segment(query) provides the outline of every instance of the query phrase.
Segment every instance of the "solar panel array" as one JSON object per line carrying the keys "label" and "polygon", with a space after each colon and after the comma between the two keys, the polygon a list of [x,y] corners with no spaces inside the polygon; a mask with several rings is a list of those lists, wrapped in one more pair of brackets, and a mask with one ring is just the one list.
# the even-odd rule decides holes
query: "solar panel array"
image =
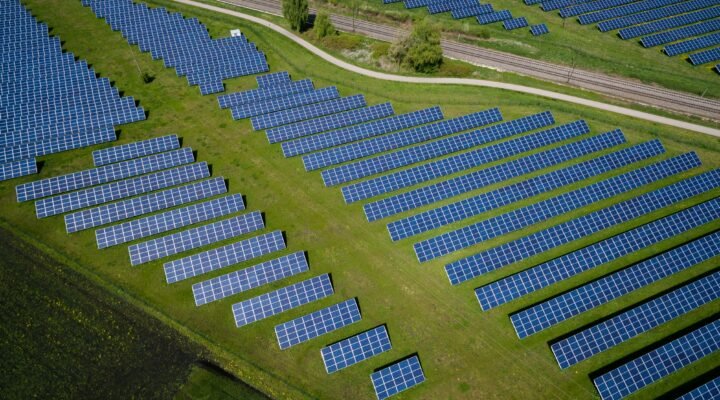
{"label": "solar panel array", "polygon": [[683,336],[638,357],[627,363],[593,379],[595,385],[602,399],[618,399],[633,393],[642,388],[719,350],[720,346],[720,320],[715,320]]}
{"label": "solar panel array", "polygon": [[257,89],[218,96],[218,103],[222,109],[254,102],[267,100],[272,98],[307,92],[314,90],[314,86],[311,80],[306,79],[298,81],[288,81],[283,84],[269,87],[261,87]]}
{"label": "solar panel array", "polygon": [[714,170],[636,197],[600,210],[504,244],[447,265],[445,270],[452,284],[458,284],[467,280],[540,253],[599,231],[636,218],[716,188],[720,185],[720,170]]}
{"label": "solar panel array", "polygon": [[[476,295],[483,309],[487,310],[546,287],[563,280],[620,258],[713,221],[718,218],[718,206],[720,202],[716,200],[690,208],[591,245],[476,289]],[[523,335],[538,331],[546,327],[545,322],[532,318],[527,318],[523,315],[516,318],[518,335]],[[706,250],[701,247],[701,253],[682,262],[700,259]],[[664,262],[665,258],[661,257],[650,263]],[[670,253],[667,257],[674,257],[677,253]],[[695,246],[692,250],[699,250]],[[549,310],[554,314],[556,310]],[[542,313],[544,310],[535,310]]]}
{"label": "solar panel array", "polygon": [[281,85],[287,83],[291,80],[289,73],[285,71],[276,72],[257,76],[256,81],[259,87],[269,87]]}
{"label": "solar panel array", "polygon": [[[600,22],[597,27],[603,32],[639,24],[646,22],[655,21],[662,18],[680,14],[685,17],[688,14],[682,14],[694,11],[713,4],[707,0],[693,0],[670,5],[664,7],[642,12],[624,16],[609,20]],[[672,27],[672,21],[663,20],[667,29]],[[705,9],[700,12],[705,12]]]}
{"label": "solar panel array", "polygon": [[480,25],[484,25],[496,22],[512,19],[513,17],[509,10],[502,10],[498,11],[492,11],[494,12],[478,15],[477,14],[476,19]]}
{"label": "solar panel array", "polygon": [[680,397],[678,400],[711,400],[716,399],[720,397],[720,377],[718,377],[696,388]]}
{"label": "solar panel array", "polygon": [[589,24],[611,19],[625,16],[631,14],[635,14],[644,11],[674,4],[678,2],[678,0],[640,0],[642,1],[633,2],[624,5],[587,14],[581,15],[577,20],[582,24]]}
{"label": "solar panel array", "polygon": [[298,93],[282,97],[273,98],[262,101],[243,104],[230,107],[232,117],[236,120],[253,117],[304,105],[335,99],[341,96],[335,86],[317,89],[302,93]]}
{"label": "solar panel array", "polygon": [[672,56],[689,52],[720,44],[720,33],[716,33],[677,43],[672,44],[664,47],[663,51],[669,56]]}
{"label": "solar panel array", "polygon": [[215,301],[292,276],[302,273],[309,269],[307,261],[303,252],[297,252],[267,261],[244,269],[219,276],[193,285],[192,288],[196,306],[200,306]]}
{"label": "solar panel array", "polygon": [[720,60],[720,47],[712,49],[693,54],[692,53],[689,57],[690,62],[694,65],[700,65]]}
{"label": "solar panel array", "polygon": [[173,134],[130,143],[99,150],[92,151],[93,162],[95,166],[100,166],[146,156],[167,151],[174,150],[180,147],[180,142],[178,136]]}
{"label": "solar panel array", "polygon": [[680,27],[720,16],[720,7],[714,7],[675,16],[650,22],[646,24],[634,26],[627,28],[621,29],[618,33],[621,38],[625,40],[666,30]]}
{"label": "solar panel array", "polygon": [[503,22],[503,26],[505,30],[512,30],[521,28],[526,27],[528,26],[528,22],[525,17],[518,17],[520,18],[516,18],[505,20]]}
{"label": "solar panel array", "polygon": [[8,163],[0,164],[0,181],[8,180],[13,178],[25,176],[35,174],[38,172],[37,165],[35,158],[30,158],[22,160],[9,162]]}
{"label": "solar panel array", "polygon": [[256,321],[264,319],[286,311],[323,298],[333,294],[333,288],[332,283],[328,274],[323,274],[277,290],[237,303],[233,304],[232,309],[235,321],[237,327],[241,327]]}
{"label": "solar panel array", "polygon": [[[698,24],[697,24],[684,27],[673,30],[663,32],[641,38],[641,42],[644,47],[651,47],[672,42],[678,40],[684,39],[689,37],[696,36],[718,30],[720,30],[720,19],[703,22]],[[718,15],[720,15],[720,8],[718,8]]]}
{"label": "solar panel array", "polygon": [[154,59],[162,59],[165,66],[175,68],[179,76],[185,76],[190,85],[199,85],[202,95],[224,91],[223,80],[225,79],[269,71],[264,54],[260,51],[242,35],[218,39],[211,38],[206,27],[194,19],[185,19],[181,14],[168,12],[165,8],[150,8],[143,4],[138,4],[128,0],[82,0],[83,5],[90,7],[98,18],[103,18],[113,30],[120,31],[130,44],[137,44],[141,51],[149,51]]}
{"label": "solar panel array", "polygon": [[[511,315],[511,321],[519,337],[523,338],[564,321],[586,311],[607,303],[619,297],[671,275],[696,265],[720,254],[720,231],[661,254],[573,290]],[[489,307],[500,302],[490,302],[482,301],[483,307]],[[615,259],[624,253],[616,253],[608,257]],[[509,292],[508,286],[500,289]],[[491,297],[483,294],[482,299]],[[590,267],[598,265],[595,261]],[[575,274],[571,272],[563,275]],[[544,286],[552,282],[546,282]]]}
{"label": "solar panel array", "polygon": [[451,10],[451,14],[454,19],[460,19],[478,16],[479,15],[486,14],[494,12],[493,6],[490,4],[480,4],[472,7],[462,8],[458,8]]}
{"label": "solar panel array", "polygon": [[350,337],[341,341],[322,348],[321,354],[328,375],[342,369],[349,367],[376,355],[388,351],[392,348],[386,326],[382,325],[375,328]]}
{"label": "solar panel array", "polygon": [[312,118],[324,116],[344,111],[355,109],[366,106],[366,102],[363,95],[354,95],[346,97],[335,99],[314,104],[309,104],[304,106],[257,116],[252,118],[251,122],[253,129],[257,130],[275,127],[305,120]]}
{"label": "solar panel array", "polygon": [[322,309],[284,323],[275,326],[275,331],[280,349],[285,349],[304,342],[354,323],[360,321],[361,317],[359,308],[355,299],[350,299],[345,301]]}
{"label": "solar panel array", "polygon": [[674,319],[679,317],[715,300],[720,296],[720,271],[707,276],[633,308],[572,335],[562,340],[552,344],[551,348],[561,368],[567,368],[599,353]]}
{"label": "solar panel array", "polygon": [[417,355],[389,366],[378,371],[372,374],[371,378],[378,400],[382,400],[415,386],[425,381],[425,377]]}
{"label": "solar panel array", "polygon": [[542,23],[542,24],[533,25],[530,27],[530,31],[533,36],[538,36],[543,35],[549,33],[549,30],[546,24]]}

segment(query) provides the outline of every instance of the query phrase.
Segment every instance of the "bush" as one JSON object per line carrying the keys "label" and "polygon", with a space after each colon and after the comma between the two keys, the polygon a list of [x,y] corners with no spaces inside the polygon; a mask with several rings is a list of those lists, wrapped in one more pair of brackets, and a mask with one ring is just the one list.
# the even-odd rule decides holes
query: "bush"
{"label": "bush", "polygon": [[345,34],[338,34],[340,35],[329,36],[322,39],[322,43],[329,49],[337,51],[348,50],[352,51],[362,46],[364,39],[360,36]]}
{"label": "bush", "polygon": [[155,79],[155,77],[146,72],[145,71],[142,75],[142,79],[145,84],[148,84],[154,81]]}
{"label": "bush", "polygon": [[290,22],[291,29],[297,31],[302,31],[307,23],[309,14],[308,0],[282,0],[283,16]]}
{"label": "bush", "polygon": [[313,31],[314,29],[315,34],[318,39],[326,37],[335,35],[337,33],[335,28],[332,23],[329,17],[326,13],[319,13],[315,21]]}
{"label": "bush", "polygon": [[442,49],[440,45],[440,33],[436,26],[429,24],[426,20],[422,20],[414,25],[412,33],[408,37],[401,40],[390,48],[388,55],[396,62],[406,68],[412,69],[417,72],[426,73],[436,72],[441,65],[443,60]]}
{"label": "bush", "polygon": [[390,48],[390,44],[389,43],[381,42],[375,42],[372,46],[372,55],[373,59],[377,60],[381,58],[382,57],[387,56]]}

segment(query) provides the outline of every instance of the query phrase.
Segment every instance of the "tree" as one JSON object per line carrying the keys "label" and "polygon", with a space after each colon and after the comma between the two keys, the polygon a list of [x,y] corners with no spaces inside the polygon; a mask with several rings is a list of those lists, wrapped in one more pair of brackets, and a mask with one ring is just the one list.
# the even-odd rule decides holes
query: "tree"
{"label": "tree", "polygon": [[442,63],[443,59],[442,49],[440,45],[440,30],[423,19],[414,25],[413,30],[409,36],[401,40],[392,47],[389,52],[389,56],[399,64],[416,72],[427,73],[436,72]]}
{"label": "tree", "polygon": [[305,26],[308,20],[309,14],[308,0],[283,0],[282,2],[283,14],[290,24],[291,28],[296,31],[301,31]]}
{"label": "tree", "polygon": [[336,34],[336,30],[331,21],[329,17],[326,13],[319,13],[314,23],[314,28],[313,28],[317,38],[323,38],[327,36],[331,36]]}

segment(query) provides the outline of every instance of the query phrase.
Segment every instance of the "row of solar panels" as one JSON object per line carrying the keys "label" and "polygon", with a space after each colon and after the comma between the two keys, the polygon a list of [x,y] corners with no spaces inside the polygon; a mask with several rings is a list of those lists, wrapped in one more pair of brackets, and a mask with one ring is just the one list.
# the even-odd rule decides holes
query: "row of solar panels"
{"label": "row of solar panels", "polygon": [[[603,32],[617,30],[621,39],[629,39],[641,37],[640,42],[645,48],[664,45],[663,52],[669,56],[683,54],[720,45],[720,35],[716,32],[720,30],[720,9],[716,0],[585,0],[581,1],[569,0],[553,0],[543,1],[525,0],[526,5],[541,3],[540,8],[545,11],[560,10],[560,15],[564,18],[576,16],[581,24],[590,24],[597,23],[598,29]],[[720,48],[715,47],[689,56],[689,60],[694,66],[720,60]]]}
{"label": "row of solar panels", "polygon": [[[688,176],[702,164],[695,152],[662,159],[665,149],[658,140],[629,145],[620,129],[593,135],[584,120],[554,126],[555,119],[548,111],[505,122],[496,108],[446,120],[437,106],[396,116],[388,103],[332,113],[307,113],[298,110],[320,109],[325,100],[303,96],[315,89],[289,93],[298,83],[288,79],[282,90],[240,92],[218,98],[222,108],[231,108],[250,97],[260,113],[269,104],[279,104],[272,112],[305,116],[305,120],[266,129],[269,143],[279,143],[286,157],[301,155],[307,170],[325,169],[320,173],[327,186],[346,184],[341,190],[347,204],[384,196],[363,206],[369,222],[382,219],[493,185],[501,187],[388,223],[391,239],[400,240],[483,215],[489,211],[558,190],[563,193],[418,242],[414,247],[420,261],[432,260],[567,214],[583,212],[580,216],[448,264],[445,271],[453,285],[506,267],[611,228],[648,217],[671,206],[679,211],[476,289],[475,294],[484,311],[635,253],[648,250],[667,240],[687,236],[720,220],[720,199],[711,199],[720,193],[720,169]],[[717,232],[652,257],[644,262],[533,307],[510,316],[519,337],[526,337],[660,279],[720,256]],[[718,299],[716,280],[720,275],[711,273],[639,306],[626,313],[552,344],[559,365],[564,368]],[[624,199],[599,210],[594,204],[620,196]],[[611,325],[617,333],[612,341],[603,339]],[[577,186],[590,178],[598,180],[590,185]],[[300,107],[287,98],[304,99]],[[535,175],[520,182],[516,179],[530,174]],[[412,187],[416,188],[399,193],[393,192]]]}
{"label": "row of solar panels", "polygon": [[19,1],[3,1],[0,5],[0,19],[3,23],[0,71],[0,172],[0,181],[38,173],[36,157],[115,140],[114,126],[146,119],[144,110],[136,105],[132,97],[121,98],[117,89],[112,87],[108,78],[96,78],[96,73],[83,61],[76,61],[71,53],[63,53],[59,38],[50,36],[46,25],[38,23]]}
{"label": "row of solar panels", "polygon": [[[528,27],[528,23],[525,17],[514,18],[509,10],[504,10],[496,11],[491,4],[483,4],[476,0],[404,0],[404,6],[409,9],[423,7],[427,7],[429,14],[436,14],[450,12],[454,19],[460,19],[474,17],[479,24],[483,25],[498,22],[502,22],[505,30],[513,30],[521,28]],[[544,24],[530,26],[530,31],[532,35],[537,36],[549,33],[548,27]],[[402,0],[383,0],[384,4],[396,3]]]}
{"label": "row of solar panels", "polygon": [[205,95],[224,91],[223,79],[266,72],[268,67],[264,54],[260,51],[242,35],[219,39],[211,39],[205,26],[196,19],[187,19],[178,13],[171,13],[163,8],[150,8],[145,4],[135,3],[130,0],[83,0],[83,5],[90,7],[98,18],[104,18],[113,30],[120,31],[130,44],[137,44],[141,51],[151,52],[153,59],[162,59],[167,67],[175,68],[178,76],[185,76],[190,85],[199,85],[201,94]]}

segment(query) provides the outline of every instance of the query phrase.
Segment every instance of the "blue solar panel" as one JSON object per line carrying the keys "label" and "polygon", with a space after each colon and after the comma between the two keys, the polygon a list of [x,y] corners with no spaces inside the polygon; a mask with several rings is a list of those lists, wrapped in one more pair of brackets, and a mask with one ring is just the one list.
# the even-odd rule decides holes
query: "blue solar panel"
{"label": "blue solar panel", "polygon": [[117,139],[114,128],[108,127],[96,131],[80,134],[55,137],[35,142],[25,143],[15,146],[0,148],[0,163],[4,163],[66,151],[112,141]]}
{"label": "blue solar panel", "polygon": [[176,149],[180,147],[179,138],[174,134],[112,147],[100,150],[93,151],[92,155],[95,166],[101,166],[113,163],[146,156],[153,154]]}
{"label": "blue solar panel", "polygon": [[542,23],[542,24],[533,25],[530,27],[530,31],[533,36],[538,36],[549,33],[549,31],[546,24]]}
{"label": "blue solar panel", "polygon": [[[592,282],[512,315],[511,321],[519,337],[523,338],[564,321],[586,311],[607,303],[619,297],[712,258],[720,255],[720,231],[661,254],[642,262]],[[487,290],[478,289],[478,294],[483,293],[481,303],[483,307],[495,304],[484,300],[491,297],[490,292],[497,290],[506,291],[499,283],[488,286]],[[615,253],[609,257],[617,258],[623,253]],[[597,263],[593,263],[589,269]]]}
{"label": "blue solar panel", "polygon": [[494,12],[492,4],[480,4],[480,5],[472,7],[457,9],[453,9],[451,12],[452,17],[455,19],[461,19],[490,13]]}
{"label": "blue solar panel", "polygon": [[716,320],[697,329],[656,349],[642,355],[627,363],[593,379],[595,385],[602,399],[618,399],[633,393],[642,388],[715,352],[720,348],[720,320]]}
{"label": "blue solar panel", "polygon": [[350,185],[342,188],[342,192],[346,203],[362,200],[441,177],[449,175],[495,161],[506,158],[588,133],[582,127],[575,125],[564,125],[509,140],[417,166]]}
{"label": "blue solar panel", "polygon": [[14,161],[6,163],[0,164],[0,181],[8,180],[14,178],[38,173],[37,164],[34,158],[30,158],[24,160]]}
{"label": "blue solar panel", "polygon": [[706,9],[655,21],[642,25],[634,26],[620,30],[618,33],[622,39],[628,39],[650,34],[686,25],[720,16],[720,6]]}
{"label": "blue solar panel", "polygon": [[123,220],[148,213],[207,198],[227,191],[223,177],[219,177],[184,186],[158,192],[114,203],[107,204],[94,208],[66,215],[65,217],[66,231],[70,233]]}
{"label": "blue solar panel", "polygon": [[716,272],[640,305],[552,344],[551,348],[560,367],[567,368],[610,348],[628,340],[713,301],[720,297],[720,272]]}
{"label": "blue solar panel", "polygon": [[356,159],[405,146],[440,137],[489,123],[501,120],[502,117],[497,109],[492,109],[479,112],[410,129],[335,148],[303,156],[303,161],[306,171],[310,171]]}
{"label": "blue solar panel", "polygon": [[[693,1],[683,2],[678,4],[674,4],[664,7],[617,18],[607,21],[600,22],[597,27],[603,32],[635,25],[645,22],[658,20],[665,17],[677,15],[706,7],[713,4],[713,0],[691,0]],[[672,28],[672,21],[668,20],[662,20],[666,24],[667,28]],[[650,29],[648,27],[643,29]],[[627,38],[620,35],[625,39]]]}
{"label": "blue solar panel", "polygon": [[333,86],[314,90],[309,92],[293,94],[287,96],[274,98],[263,101],[244,104],[230,107],[233,119],[239,119],[248,118],[309,104],[316,103],[333,99],[340,97],[337,88]]}
{"label": "blue solar panel", "polygon": [[[710,201],[648,224],[594,244],[519,273],[476,289],[476,295],[481,306],[485,310],[495,307],[558,282],[670,238],[712,221],[718,217],[718,201]],[[700,249],[701,254],[692,256],[680,262],[676,257],[687,254],[687,250],[681,250],[657,257],[653,260],[643,264],[638,269],[644,270],[675,261],[680,265],[672,270],[680,270],[699,262],[710,253],[715,252],[713,246],[707,247],[704,240],[688,248],[694,250]],[[539,322],[531,315],[523,315],[512,318],[516,324],[516,330],[521,338],[552,325],[555,321]],[[560,309],[555,315],[558,321],[573,316]],[[545,309],[538,309],[541,316]],[[648,280],[653,280],[652,276],[648,276]],[[597,300],[602,305],[602,299]],[[582,308],[576,311],[582,312]]]}
{"label": "blue solar panel", "polygon": [[128,248],[131,264],[134,266],[218,242],[247,234],[264,228],[264,223],[261,213],[257,211],[251,213],[212,223],[136,244],[132,245]]}
{"label": "blue solar panel", "polygon": [[220,198],[161,213],[100,229],[95,232],[97,244],[100,249],[136,240],[149,236],[169,231],[183,227],[234,213],[244,209],[244,203],[240,193]]}
{"label": "blue solar panel", "polygon": [[79,191],[42,199],[35,202],[37,218],[42,218],[72,211],[128,197],[185,183],[204,178],[209,177],[209,168],[205,161],[151,174],[93,187]]}
{"label": "blue solar panel", "polygon": [[505,30],[512,30],[521,28],[529,26],[528,25],[528,23],[525,17],[520,17],[518,18],[508,19],[503,21],[503,26]]}
{"label": "blue solar panel", "polygon": [[720,33],[715,33],[681,42],[668,45],[663,48],[663,51],[669,56],[674,56],[680,54],[687,53],[696,50],[715,45],[720,44]]}
{"label": "blue solar panel", "polygon": [[304,253],[300,251],[237,271],[226,274],[198,283],[194,284],[192,288],[196,306],[200,306],[215,301],[292,276],[302,273],[309,269]]}
{"label": "blue solar panel", "polygon": [[696,388],[682,396],[677,400],[715,400],[720,398],[720,377],[718,377]]}
{"label": "blue solar panel", "polygon": [[425,381],[425,377],[417,355],[412,357],[389,366],[371,374],[371,378],[378,400],[382,400],[415,386]]}
{"label": "blue solar panel", "polygon": [[322,309],[276,326],[275,327],[275,332],[280,349],[285,349],[357,322],[361,320],[360,310],[355,299],[350,299],[343,302]]}
{"label": "blue solar panel", "polygon": [[283,84],[289,82],[291,78],[287,70],[258,76],[257,75],[256,80],[259,87],[269,87]]}
{"label": "blue solar panel", "polygon": [[641,40],[641,44],[645,47],[651,47],[672,42],[678,40],[700,35],[714,31],[720,30],[720,19],[716,19],[689,26],[644,37]]}
{"label": "blue solar panel", "polygon": [[358,363],[378,354],[388,351],[392,348],[386,327],[383,325],[376,328],[366,331],[343,340],[322,348],[321,353],[327,374],[330,374]]}
{"label": "blue solar panel", "polygon": [[490,13],[481,14],[476,16],[476,18],[479,24],[483,25],[506,20],[514,18],[509,10],[501,10],[499,11],[494,11]]}
{"label": "blue solar panel", "polygon": [[690,62],[694,65],[699,65],[720,60],[720,47],[689,55]]}
{"label": "blue solar panel", "polygon": [[23,184],[16,187],[16,196],[18,202],[33,200],[53,195],[72,191],[119,180],[182,165],[191,163],[195,161],[192,149],[187,148],[177,150],[113,164],[82,171]]}
{"label": "blue solar panel", "polygon": [[682,156],[667,160],[619,175],[555,197],[449,232],[440,235],[414,245],[419,260],[423,262],[528,226],[581,208],[602,200],[625,193],[646,185],[698,166],[699,161],[694,153],[687,156]]}
{"label": "blue solar panel", "polygon": [[298,107],[258,116],[251,118],[251,124],[255,130],[270,128],[337,113],[366,106],[366,102],[363,95],[355,95]]}
{"label": "blue solar panel", "polygon": [[598,0],[563,8],[560,12],[560,16],[563,18],[584,14],[613,7],[620,6],[631,3],[635,0]]}
{"label": "blue solar panel", "polygon": [[[446,271],[452,283],[456,284],[513,263],[583,237],[652,212],[713,189],[720,185],[720,170],[715,170],[679,182],[583,216],[521,238],[447,265]],[[508,252],[507,248],[513,248],[512,253]]]}
{"label": "blue solar panel", "polygon": [[340,184],[422,161],[459,151],[514,135],[550,125],[555,121],[549,112],[545,112],[502,123],[483,129],[449,137],[364,160],[323,171],[321,175],[326,186]]}
{"label": "blue solar panel", "polygon": [[679,0],[643,0],[617,7],[582,15],[580,15],[578,19],[581,24],[589,24],[601,21],[624,16],[673,4],[679,2]]}
{"label": "blue solar panel", "polygon": [[451,0],[447,1],[443,1],[435,3],[428,4],[427,8],[429,13],[433,14],[442,13],[450,11],[454,9],[458,9],[476,6],[478,5],[478,0]]}
{"label": "blue solar panel", "polygon": [[272,232],[214,249],[180,259],[165,263],[164,268],[167,283],[173,283],[215,270],[265,255],[285,248],[285,242],[281,230]]}
{"label": "blue solar panel", "polygon": [[[387,228],[393,241],[398,240],[421,233],[486,212],[523,199],[556,189],[560,187],[602,174],[614,169],[663,153],[664,149],[658,140],[654,140],[558,170],[501,188],[389,223]],[[557,163],[594,151],[593,146],[583,150],[582,145],[597,143],[601,145],[612,146],[613,142],[598,141],[605,135],[602,135],[512,162],[524,168],[509,169],[519,172],[505,176],[513,176],[519,173],[527,173],[537,169],[546,168],[551,161]],[[453,192],[457,192],[474,189],[475,184]],[[417,205],[424,205],[426,197],[421,197]],[[370,215],[368,211],[373,203],[366,204],[366,213]],[[511,163],[507,163],[504,167],[509,167]]]}
{"label": "blue solar panel", "polygon": [[235,321],[237,327],[241,327],[256,321],[267,318],[283,312],[320,299],[324,298],[333,294],[333,289],[329,274],[323,274],[309,279],[244,301],[239,303],[233,304],[232,308]]}
{"label": "blue solar panel", "polygon": [[294,82],[288,82],[285,84],[268,87],[262,87],[257,89],[218,96],[218,101],[220,108],[224,109],[230,107],[253,102],[262,101],[272,98],[285,96],[298,93],[311,92],[314,88],[312,81],[308,78],[303,80]]}
{"label": "blue solar panel", "polygon": [[443,116],[439,106],[416,111],[345,128],[316,135],[281,144],[285,157],[289,157],[323,149],[348,143],[423,124],[441,120]]}
{"label": "blue solar panel", "polygon": [[323,117],[300,122],[275,128],[268,129],[266,133],[269,143],[275,143],[307,136],[322,132],[357,124],[394,115],[394,110],[390,102],[348,111]]}

